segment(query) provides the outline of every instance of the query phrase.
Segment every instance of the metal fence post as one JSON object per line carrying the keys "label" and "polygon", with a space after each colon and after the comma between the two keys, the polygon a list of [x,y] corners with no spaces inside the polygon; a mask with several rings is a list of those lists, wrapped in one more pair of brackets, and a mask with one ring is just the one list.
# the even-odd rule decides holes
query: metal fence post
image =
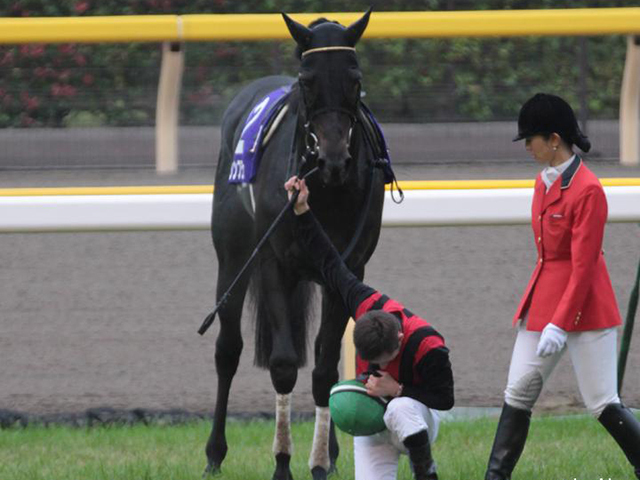
{"label": "metal fence post", "polygon": [[621,346],[618,361],[618,388],[619,394],[622,390],[623,382],[628,354],[630,346],[638,303],[639,292],[640,288],[640,263],[639,261],[634,287],[632,288],[621,342]]}

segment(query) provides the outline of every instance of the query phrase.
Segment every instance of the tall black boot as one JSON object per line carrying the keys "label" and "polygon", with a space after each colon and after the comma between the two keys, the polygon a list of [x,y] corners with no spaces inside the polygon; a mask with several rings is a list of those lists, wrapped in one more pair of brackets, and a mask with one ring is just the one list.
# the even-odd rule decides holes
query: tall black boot
{"label": "tall black boot", "polygon": [[599,421],[620,446],[627,458],[634,468],[636,477],[640,480],[640,423],[630,410],[621,404],[615,403],[607,406],[599,417]]}
{"label": "tall black boot", "polygon": [[528,433],[532,412],[512,407],[505,403],[503,407],[488,464],[488,468],[485,476],[485,480],[509,480],[512,472],[524,448]]}
{"label": "tall black boot", "polygon": [[425,429],[415,434],[406,437],[403,443],[407,448],[409,452],[409,458],[413,467],[415,480],[438,480],[435,463],[432,457],[428,434]]}

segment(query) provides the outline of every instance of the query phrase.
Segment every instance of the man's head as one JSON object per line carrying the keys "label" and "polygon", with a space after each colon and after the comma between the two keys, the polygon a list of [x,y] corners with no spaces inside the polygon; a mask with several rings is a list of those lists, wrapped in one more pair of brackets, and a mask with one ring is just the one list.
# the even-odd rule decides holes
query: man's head
{"label": "man's head", "polygon": [[401,329],[401,325],[397,317],[389,313],[382,310],[373,310],[368,312],[358,319],[355,325],[353,336],[355,346],[361,358],[372,363],[378,364],[381,368],[385,368],[399,353],[401,341],[404,335]]}

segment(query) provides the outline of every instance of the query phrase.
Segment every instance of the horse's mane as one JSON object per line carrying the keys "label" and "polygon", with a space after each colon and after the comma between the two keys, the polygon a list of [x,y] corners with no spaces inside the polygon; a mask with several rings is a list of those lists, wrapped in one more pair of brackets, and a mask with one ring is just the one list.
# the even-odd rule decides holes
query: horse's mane
{"label": "horse's mane", "polygon": [[[342,25],[338,22],[329,20],[323,17],[321,17],[311,22],[308,26],[308,28],[312,29],[317,26],[321,24],[327,23],[331,23],[339,25]],[[296,58],[300,60],[302,55],[302,51],[301,46],[297,45],[294,53]]]}

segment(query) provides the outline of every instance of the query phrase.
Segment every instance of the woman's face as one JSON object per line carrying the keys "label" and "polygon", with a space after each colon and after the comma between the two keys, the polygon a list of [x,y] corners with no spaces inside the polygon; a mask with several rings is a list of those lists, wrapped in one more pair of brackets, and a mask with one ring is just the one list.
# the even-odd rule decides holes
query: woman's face
{"label": "woman's face", "polygon": [[525,138],[525,147],[526,149],[538,163],[545,164],[552,164],[556,156],[557,148],[553,141],[553,137],[547,138],[542,135],[533,135],[535,136]]}

